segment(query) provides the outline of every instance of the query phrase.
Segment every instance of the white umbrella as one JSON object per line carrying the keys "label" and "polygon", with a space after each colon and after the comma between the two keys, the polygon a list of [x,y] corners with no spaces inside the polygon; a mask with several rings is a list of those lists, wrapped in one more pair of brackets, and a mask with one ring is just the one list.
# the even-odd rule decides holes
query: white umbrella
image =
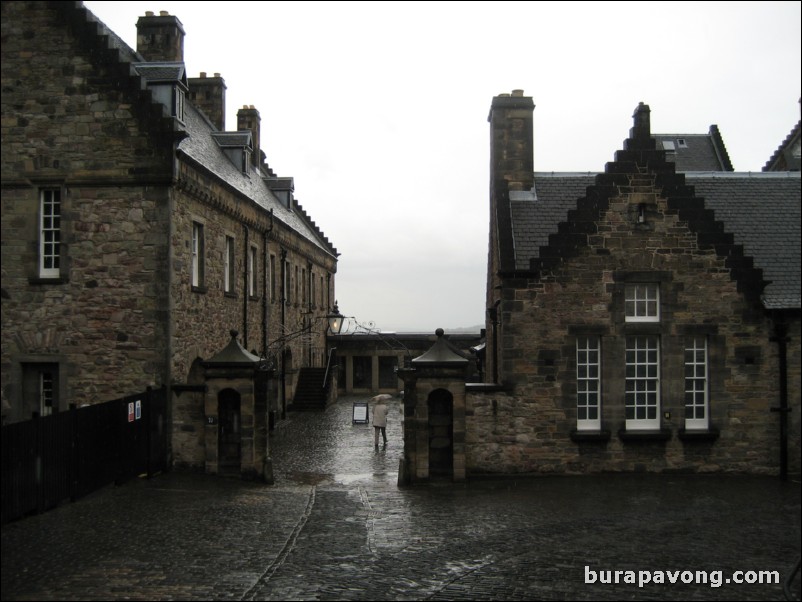
{"label": "white umbrella", "polygon": [[370,399],[374,402],[383,401],[388,401],[393,399],[393,396],[389,394],[379,394]]}

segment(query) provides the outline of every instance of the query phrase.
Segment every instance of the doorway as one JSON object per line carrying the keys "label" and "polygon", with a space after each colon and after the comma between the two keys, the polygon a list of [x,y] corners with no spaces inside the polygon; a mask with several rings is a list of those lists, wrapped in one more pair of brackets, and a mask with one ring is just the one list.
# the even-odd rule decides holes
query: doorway
{"label": "doorway", "polygon": [[218,437],[218,461],[219,473],[239,474],[241,465],[241,402],[239,393],[232,389],[225,389],[218,394],[218,414],[219,418]]}
{"label": "doorway", "polygon": [[428,401],[429,476],[453,476],[453,396],[447,389],[436,389],[429,394]]}

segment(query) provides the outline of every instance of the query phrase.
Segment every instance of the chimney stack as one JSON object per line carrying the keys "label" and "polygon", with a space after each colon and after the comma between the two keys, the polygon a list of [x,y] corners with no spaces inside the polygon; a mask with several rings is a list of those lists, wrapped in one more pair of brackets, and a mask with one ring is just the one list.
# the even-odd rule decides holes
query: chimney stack
{"label": "chimney stack", "polygon": [[530,191],[534,185],[533,150],[533,112],[535,106],[531,97],[524,96],[523,90],[515,90],[510,94],[501,94],[493,99],[488,120],[491,125],[491,190],[495,190],[496,182],[507,180],[510,190]]}
{"label": "chimney stack", "polygon": [[253,147],[252,162],[254,166],[259,166],[262,162],[260,142],[260,124],[261,120],[258,110],[255,109],[253,105],[244,105],[237,113],[237,131],[250,130],[252,134],[252,143]]}
{"label": "chimney stack", "polygon": [[651,137],[650,128],[650,107],[642,102],[641,101],[633,114],[633,127],[630,131],[630,138],[634,140],[647,140]]}
{"label": "chimney stack", "polygon": [[224,80],[219,73],[215,73],[213,77],[207,77],[206,72],[201,72],[199,78],[188,78],[188,85],[189,91],[188,96],[191,103],[202,111],[219,132],[225,131],[225,100],[226,86]]}
{"label": "chimney stack", "polygon": [[159,17],[149,10],[144,17],[140,17],[137,22],[137,51],[149,62],[183,62],[183,42],[185,34],[182,24],[177,17],[169,15],[168,11],[161,11]]}

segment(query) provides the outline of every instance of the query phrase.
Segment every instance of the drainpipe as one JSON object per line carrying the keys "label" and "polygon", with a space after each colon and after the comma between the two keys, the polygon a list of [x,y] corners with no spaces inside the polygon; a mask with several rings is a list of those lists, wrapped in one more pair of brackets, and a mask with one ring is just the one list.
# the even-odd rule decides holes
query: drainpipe
{"label": "drainpipe", "polygon": [[[268,246],[269,237],[273,228],[273,209],[271,209],[269,217],[270,219],[269,224],[263,235],[263,267],[261,271],[263,276],[262,281],[262,343],[263,355],[267,357],[269,320],[268,311],[269,306],[268,297],[269,285],[267,276],[270,256]],[[276,276],[272,275],[273,279]]]}
{"label": "drainpipe", "polygon": [[492,326],[492,339],[493,361],[492,383],[498,383],[498,374],[499,376],[498,363],[499,354],[498,347],[498,308],[500,301],[497,301],[493,307],[488,310]]}
{"label": "drainpipe", "polygon": [[779,365],[780,407],[771,407],[771,411],[780,413],[780,479],[786,482],[788,474],[788,417],[791,410],[788,405],[787,366],[787,345],[790,340],[788,336],[788,326],[781,317],[775,319],[775,336],[769,340],[778,344]]}
{"label": "drainpipe", "polygon": [[249,241],[249,230],[247,226],[243,226],[244,234],[244,252],[243,275],[243,323],[242,327],[243,339],[243,348],[248,349],[248,329],[249,291],[248,269],[250,252]]}
{"label": "drainpipe", "polygon": [[[280,317],[280,333],[286,332],[286,287],[287,276],[286,263],[287,251],[283,248],[280,253],[281,271],[281,285],[280,304],[281,308]],[[281,353],[280,386],[281,414],[282,419],[286,419],[286,384],[285,355],[283,345],[280,352]]]}

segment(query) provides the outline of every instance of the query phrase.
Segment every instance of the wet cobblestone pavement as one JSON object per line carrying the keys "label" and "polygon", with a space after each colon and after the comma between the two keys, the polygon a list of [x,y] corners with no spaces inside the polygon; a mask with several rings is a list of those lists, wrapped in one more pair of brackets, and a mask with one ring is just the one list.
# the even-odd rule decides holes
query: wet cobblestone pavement
{"label": "wet cobblestone pavement", "polygon": [[[2,527],[2,600],[555,600],[564,599],[639,600],[784,600],[781,584],[736,584],[733,579],[758,577],[757,571],[776,571],[784,580],[800,553],[800,486],[798,478],[784,483],[773,477],[649,475],[471,479],[465,484],[438,482],[406,488],[397,487],[397,473],[402,451],[400,401],[391,402],[387,448],[373,449],[373,427],[351,423],[352,398],[344,398],[321,413],[292,413],[271,436],[276,484],[269,486],[197,474],[171,473],[102,490],[76,502]],[[643,578],[664,570],[665,584],[624,583],[627,578]],[[693,575],[682,571],[705,571],[709,583],[681,583]],[[620,583],[601,583],[617,569]],[[799,576],[791,587],[799,600]]]}

